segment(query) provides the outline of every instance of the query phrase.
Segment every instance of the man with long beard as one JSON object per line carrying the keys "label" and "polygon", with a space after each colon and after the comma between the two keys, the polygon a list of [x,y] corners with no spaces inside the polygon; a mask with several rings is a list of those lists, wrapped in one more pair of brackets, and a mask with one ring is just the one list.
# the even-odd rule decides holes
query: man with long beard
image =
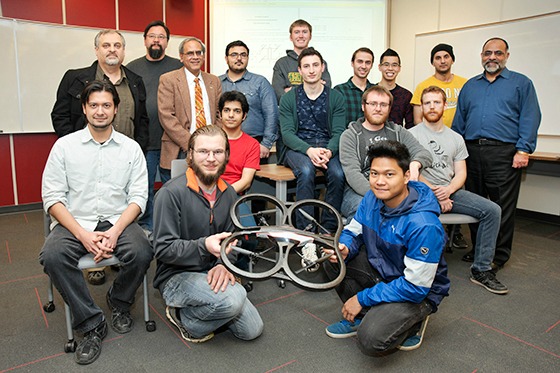
{"label": "man with long beard", "polygon": [[144,31],[144,44],[146,48],[146,55],[130,62],[127,66],[132,71],[141,76],[146,87],[146,107],[149,119],[149,139],[146,156],[148,171],[149,194],[146,212],[139,221],[140,226],[150,232],[152,231],[153,211],[154,185],[160,160],[161,150],[161,139],[163,132],[158,115],[157,93],[160,75],[181,68],[183,64],[177,59],[169,56],[165,53],[168,43],[170,35],[169,28],[160,20],[154,21],[147,25]]}
{"label": "man with long beard", "polygon": [[156,196],[154,208],[154,247],[157,264],[154,286],[159,289],[167,306],[166,315],[170,322],[177,327],[185,340],[195,343],[205,342],[214,336],[214,331],[222,327],[229,329],[237,338],[244,340],[256,339],[262,333],[263,323],[259,313],[247,298],[246,291],[223,265],[220,258],[221,241],[230,236],[234,228],[229,212],[231,206],[237,198],[235,190],[220,178],[224,171],[230,154],[227,136],[219,126],[211,125],[199,128],[190,136],[187,152],[187,162],[189,166],[185,174],[173,179],[162,187]]}

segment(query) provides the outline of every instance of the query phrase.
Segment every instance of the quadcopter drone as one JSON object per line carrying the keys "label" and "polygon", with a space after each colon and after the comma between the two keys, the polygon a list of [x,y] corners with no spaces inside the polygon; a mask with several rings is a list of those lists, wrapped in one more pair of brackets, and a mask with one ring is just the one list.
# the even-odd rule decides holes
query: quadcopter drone
{"label": "quadcopter drone", "polygon": [[[338,247],[339,239],[343,226],[341,215],[330,205],[322,201],[309,199],[296,202],[288,207],[278,199],[264,194],[248,194],[238,199],[231,208],[230,213],[234,224],[239,230],[221,242],[221,259],[225,266],[236,275],[253,280],[261,280],[275,278],[281,281],[288,280],[303,288],[311,290],[328,290],[339,284],[345,276],[346,270],[343,258]],[[248,256],[248,269],[238,261],[234,263],[227,254],[230,244],[234,253]],[[247,205],[256,200],[265,201],[267,208],[253,214]],[[336,224],[335,228],[326,229],[320,222],[327,216]],[[337,256],[338,264],[326,264],[332,254]],[[325,253],[325,249],[332,250],[335,254]]]}

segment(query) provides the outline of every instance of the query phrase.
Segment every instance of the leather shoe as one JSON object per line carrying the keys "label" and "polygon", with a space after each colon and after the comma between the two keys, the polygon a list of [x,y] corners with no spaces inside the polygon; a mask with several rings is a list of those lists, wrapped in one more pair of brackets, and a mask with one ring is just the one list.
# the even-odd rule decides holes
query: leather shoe
{"label": "leather shoe", "polygon": [[463,255],[462,259],[460,260],[471,263],[474,262],[474,250],[470,250],[470,251]]}
{"label": "leather shoe", "polygon": [[84,338],[80,342],[77,347],[75,353],[75,362],[81,365],[85,365],[93,363],[99,356],[101,352],[102,340],[106,337],[107,333],[107,324],[104,319],[98,326],[84,334]]}
{"label": "leather shoe", "polygon": [[111,288],[107,293],[106,297],[107,303],[112,312],[111,319],[111,326],[114,331],[120,334],[124,334],[131,331],[134,323],[129,310],[123,310],[113,305],[111,301]]}

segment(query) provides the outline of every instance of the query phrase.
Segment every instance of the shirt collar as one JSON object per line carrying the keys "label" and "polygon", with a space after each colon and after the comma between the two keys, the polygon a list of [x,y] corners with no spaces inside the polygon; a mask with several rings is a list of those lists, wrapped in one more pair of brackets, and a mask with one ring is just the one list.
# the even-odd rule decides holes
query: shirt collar
{"label": "shirt collar", "polygon": [[[504,68],[496,78],[496,79],[500,78],[509,79],[511,78],[511,71],[508,70],[507,67],[504,67]],[[486,77],[485,72],[482,72],[482,73],[478,75],[475,77],[477,80],[484,79],[488,81],[488,80]]]}
{"label": "shirt collar", "polygon": [[[85,128],[81,130],[82,132],[80,138],[82,142],[82,143],[86,143],[90,141],[97,143],[92,136],[89,128],[86,123],[86,126]],[[120,144],[124,141],[120,134],[115,131],[113,127],[109,139],[103,144],[105,144],[111,141],[111,140],[118,144]]]}
{"label": "shirt collar", "polygon": [[186,67],[184,67],[185,75],[186,73],[186,78],[188,83],[194,83],[194,79],[198,77],[201,81],[202,80],[202,76],[200,71],[197,77],[189,71]]}
{"label": "shirt collar", "polygon": [[[245,70],[245,71],[241,78],[235,82],[235,83],[241,81],[241,80],[245,80],[250,81],[253,75],[252,73],[251,73],[247,70]],[[226,80],[232,83],[234,83],[230,78],[229,79],[228,72],[230,70],[226,70],[225,75],[224,73],[221,77],[221,80],[224,81]]]}

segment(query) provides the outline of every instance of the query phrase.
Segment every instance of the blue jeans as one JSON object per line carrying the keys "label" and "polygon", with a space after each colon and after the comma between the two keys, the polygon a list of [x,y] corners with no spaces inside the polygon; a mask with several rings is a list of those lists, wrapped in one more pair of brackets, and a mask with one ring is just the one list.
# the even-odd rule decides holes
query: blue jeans
{"label": "blue jeans", "polygon": [[[293,172],[296,177],[296,200],[313,199],[314,195],[316,174],[317,169],[306,154],[291,150],[287,150],[285,157],[285,163]],[[328,169],[319,169],[324,172],[327,183],[327,189],[325,197],[325,202],[331,205],[335,210],[340,211],[344,191],[345,179],[338,155],[336,155],[327,163]],[[334,233],[337,227],[337,222],[332,214],[326,213],[321,218],[321,224],[328,230]],[[296,224],[299,229],[305,228],[307,224],[306,219],[299,213],[296,218]],[[306,212],[310,215],[314,215],[312,209]]]}
{"label": "blue jeans", "polygon": [[[418,324],[422,322],[427,316],[433,312],[433,308],[430,302],[425,299],[419,303],[406,302],[382,303],[362,310],[356,317],[363,319],[357,331],[358,345],[360,349],[364,354],[372,356],[382,356],[393,350],[411,335],[416,333]],[[343,303],[364,289],[373,287],[377,284],[384,281],[379,273],[369,263],[365,247],[362,247],[358,255],[346,264],[346,275],[342,282],[336,287],[336,291]],[[327,266],[338,266],[330,263]]]}
{"label": "blue jeans", "polygon": [[478,271],[487,271],[491,269],[491,263],[494,257],[497,239],[500,226],[501,214],[501,208],[495,203],[474,193],[460,189],[450,196],[453,201],[453,207],[450,212],[468,215],[479,219],[478,228],[474,245],[474,260],[472,268]]}
{"label": "blue jeans", "polygon": [[142,227],[151,231],[153,230],[153,209],[154,189],[154,185],[156,180],[157,172],[159,167],[161,151],[159,150],[154,150],[152,151],[148,151],[146,155],[146,159],[148,174],[148,198],[145,211],[144,213],[138,221],[138,224]]}
{"label": "blue jeans", "polygon": [[[70,308],[72,316],[72,326],[77,331],[83,333],[95,328],[103,319],[103,312],[94,302],[91,296],[82,272],[77,266],[80,258],[88,253],[79,240],[69,231],[60,224],[55,226],[47,238],[39,256],[39,261],[44,267],[44,271],[51,279],[54,285]],[[132,222],[119,236],[116,247],[113,253],[122,263],[122,267],[118,272],[112,286],[111,301],[114,305],[124,310],[128,310],[134,302],[135,293],[141,283],[153,257],[153,250],[148,240],[139,225]],[[97,224],[96,231],[106,231],[113,225],[105,221]]]}
{"label": "blue jeans", "polygon": [[225,292],[214,293],[207,281],[207,273],[183,272],[171,277],[166,283],[162,293],[166,305],[180,309],[181,322],[188,331],[196,338],[200,338],[213,332],[224,325],[238,338],[244,340],[252,340],[261,335],[263,330],[263,322],[257,310],[248,299],[244,287],[238,283],[232,286],[228,285]]}
{"label": "blue jeans", "polygon": [[341,212],[343,216],[347,218],[348,224],[352,220],[363,198],[363,196],[357,193],[347,184],[344,193],[344,197],[341,206]]}

